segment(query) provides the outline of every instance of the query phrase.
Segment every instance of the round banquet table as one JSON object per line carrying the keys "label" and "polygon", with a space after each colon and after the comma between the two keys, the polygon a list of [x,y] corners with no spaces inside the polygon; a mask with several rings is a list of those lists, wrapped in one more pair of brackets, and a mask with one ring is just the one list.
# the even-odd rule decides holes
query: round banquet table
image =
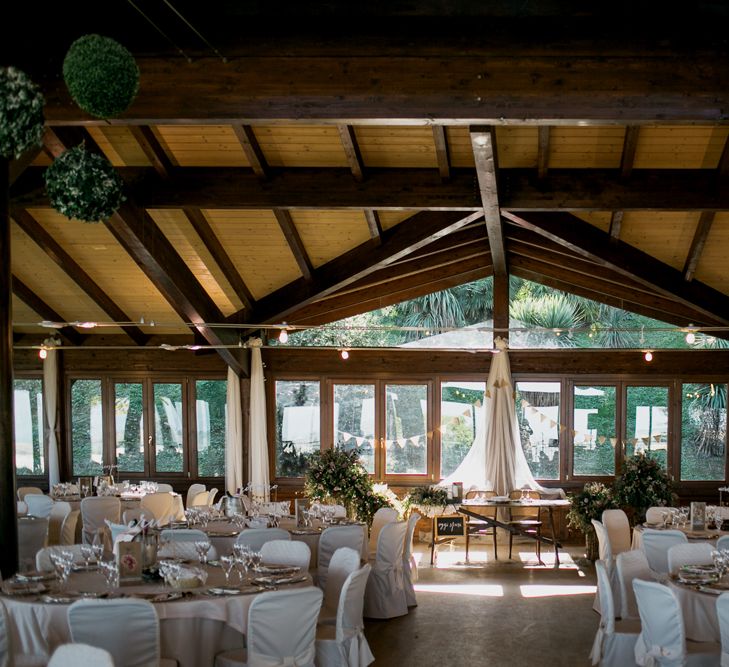
{"label": "round banquet table", "polygon": [[[693,531],[687,528],[677,528],[669,527],[670,530],[679,530],[685,533],[690,542],[704,542],[715,543],[718,538],[724,535],[729,535],[729,532],[717,530],[716,529],[699,531]],[[633,528],[632,537],[631,549],[642,549],[642,540],[644,525],[638,525]],[[657,528],[650,526],[651,529],[656,530]]]}
{"label": "round banquet table", "polygon": [[[216,653],[243,647],[248,611],[252,601],[260,591],[248,585],[248,593],[228,596],[208,596],[204,591],[211,587],[224,585],[224,576],[220,568],[207,565],[208,579],[205,587],[189,591],[181,600],[153,603],[160,620],[161,653],[163,657],[176,659],[181,667],[203,667],[213,664]],[[68,604],[46,603],[38,596],[14,596],[2,595],[2,602],[7,608],[15,650],[19,653],[48,659],[57,646],[71,641],[67,618]],[[102,592],[106,589],[102,575],[95,571],[72,573],[67,587],[69,591]],[[118,590],[125,596],[169,592],[162,583],[145,583],[138,581],[133,583],[123,583]],[[306,581],[280,586],[279,590],[313,585],[308,574]]]}
{"label": "round banquet table", "polygon": [[686,638],[690,640],[702,642],[720,642],[721,638],[716,607],[717,594],[703,592],[690,585],[686,585],[669,579],[668,585],[675,594],[681,607],[684,619]]}

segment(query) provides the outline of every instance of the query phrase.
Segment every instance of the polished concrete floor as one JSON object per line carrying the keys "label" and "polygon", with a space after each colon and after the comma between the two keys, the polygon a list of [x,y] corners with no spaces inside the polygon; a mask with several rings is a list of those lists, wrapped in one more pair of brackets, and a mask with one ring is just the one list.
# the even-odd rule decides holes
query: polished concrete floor
{"label": "polished concrete floor", "polygon": [[486,665],[493,667],[520,665],[568,666],[589,664],[589,654],[599,618],[592,608],[595,590],[595,573],[591,562],[583,560],[584,547],[572,546],[560,550],[560,567],[555,566],[553,552],[543,553],[544,565],[538,565],[533,542],[515,545],[512,561],[507,560],[508,545],[499,546],[499,561],[493,560],[493,550],[481,542],[474,550],[472,542],[469,565],[464,562],[465,553],[462,545],[440,546],[436,566],[431,569],[429,547],[416,543],[416,556],[421,562],[416,590],[419,604],[406,616],[385,621],[366,621],[366,634],[378,666],[415,666]]}

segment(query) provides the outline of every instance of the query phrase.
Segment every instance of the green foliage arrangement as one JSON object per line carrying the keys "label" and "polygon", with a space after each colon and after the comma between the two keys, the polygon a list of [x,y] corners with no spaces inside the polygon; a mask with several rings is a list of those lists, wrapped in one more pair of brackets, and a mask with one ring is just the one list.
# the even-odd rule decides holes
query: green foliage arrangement
{"label": "green foliage arrangement", "polygon": [[38,87],[22,71],[12,67],[0,68],[0,155],[8,159],[17,158],[31,146],[41,146],[44,129],[44,118],[43,113],[44,99]]}
{"label": "green foliage arrangement", "polygon": [[413,488],[407,498],[407,504],[410,506],[414,505],[419,506],[445,507],[448,500],[446,489],[438,486],[423,486]]}
{"label": "green foliage arrangement", "polygon": [[70,219],[74,218],[87,222],[97,222],[109,217],[117,210],[124,198],[122,191],[122,180],[109,161],[101,156],[90,153],[81,145],[62,153],[45,172],[46,188],[52,207]]}
{"label": "green foliage arrangement", "polygon": [[637,522],[644,522],[646,510],[652,506],[669,506],[673,504],[675,499],[675,486],[673,482],[657,460],[641,452],[625,459],[621,475],[615,480],[615,498],[620,506],[626,506],[634,508],[635,514],[633,519]]}
{"label": "green foliage arrangement", "polygon": [[320,502],[332,502],[344,505],[358,520],[370,524],[377,509],[391,505],[384,496],[375,493],[372,481],[359,459],[360,451],[356,448],[348,450],[335,448],[315,452],[310,456],[305,481],[305,494],[311,499]]}
{"label": "green foliage arrangement", "polygon": [[584,485],[583,490],[570,496],[571,505],[567,517],[568,525],[573,528],[581,530],[586,536],[594,533],[594,528],[590,522],[594,519],[601,520],[602,512],[607,509],[614,509],[618,507],[615,497],[611,488],[600,482],[589,482]]}
{"label": "green foliage arrangement", "polygon": [[72,98],[83,110],[96,117],[107,118],[118,116],[130,106],[138,91],[139,83],[139,70],[134,58],[128,50],[113,39],[94,34],[90,34],[77,39],[68,50],[63,65],[63,76]]}

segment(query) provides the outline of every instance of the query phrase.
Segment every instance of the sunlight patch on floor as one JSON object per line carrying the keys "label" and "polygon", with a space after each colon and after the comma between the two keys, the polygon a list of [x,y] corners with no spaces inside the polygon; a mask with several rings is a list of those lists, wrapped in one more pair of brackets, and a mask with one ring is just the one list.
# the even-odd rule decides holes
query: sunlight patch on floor
{"label": "sunlight patch on floor", "polygon": [[414,584],[415,592],[422,593],[448,594],[483,597],[504,597],[504,591],[503,586],[499,585],[473,584],[449,585],[445,584]]}
{"label": "sunlight patch on floor", "polygon": [[522,597],[527,598],[537,598],[563,596],[586,595],[594,595],[596,591],[596,586],[555,585],[523,585],[519,587]]}
{"label": "sunlight patch on floor", "polygon": [[[543,563],[539,563],[536,552],[529,552],[519,551],[519,558],[524,564],[525,569],[542,569],[549,568],[553,569],[555,566],[555,556],[554,552],[542,552],[541,557]],[[559,570],[580,570],[579,566],[575,563],[571,555],[566,552],[560,552],[559,557]]]}

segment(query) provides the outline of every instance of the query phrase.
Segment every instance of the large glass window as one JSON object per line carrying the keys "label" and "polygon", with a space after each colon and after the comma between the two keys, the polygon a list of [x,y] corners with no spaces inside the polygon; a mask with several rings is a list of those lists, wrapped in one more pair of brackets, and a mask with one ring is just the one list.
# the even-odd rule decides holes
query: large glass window
{"label": "large glass window", "polygon": [[375,384],[335,384],[333,414],[335,446],[348,450],[357,447],[361,453],[360,460],[370,475],[375,473]]}
{"label": "large glass window", "polygon": [[725,455],[727,415],[727,384],[682,384],[682,404],[681,479],[689,481],[694,480],[725,480]]}
{"label": "large glass window", "polygon": [[475,441],[479,442],[484,438],[485,417],[484,410],[485,382],[476,382],[456,381],[454,382],[443,382],[441,386],[441,424],[440,428],[441,446],[441,477],[445,478],[456,470],[470,450]]}
{"label": "large glass window", "polygon": [[16,378],[14,382],[14,435],[16,470],[17,475],[44,475],[44,427],[42,379],[38,378],[30,378],[26,379]]}
{"label": "large glass window", "polygon": [[115,432],[115,439],[116,459],[119,472],[145,472],[144,447],[143,390],[143,384],[138,382],[120,382],[114,384]]}
{"label": "large glass window", "polygon": [[617,443],[615,430],[616,426],[616,386],[574,386],[573,433],[573,475],[578,476],[611,476],[615,474],[615,450]]}
{"label": "large glass window", "polygon": [[320,449],[320,385],[319,381],[278,380],[275,387],[276,405],[276,436],[275,453],[276,463],[275,467],[277,476],[288,477],[300,477],[304,475],[307,465],[307,456]]}
{"label": "large glass window", "polygon": [[197,463],[199,476],[225,476],[225,439],[227,415],[226,410],[226,399],[227,383],[223,380],[199,380],[195,382],[196,400]]}
{"label": "large glass window", "polygon": [[71,382],[71,430],[73,470],[73,475],[97,475],[102,473],[103,457],[103,433],[101,380],[95,379],[78,379]]}
{"label": "large glass window", "polygon": [[539,382],[521,381],[516,383],[516,408],[522,447],[532,473],[538,479],[560,479],[560,382]]}
{"label": "large glass window", "polygon": [[625,449],[626,455],[630,456],[637,452],[643,452],[659,461],[663,467],[667,467],[669,409],[668,410],[669,390],[667,386],[628,386],[626,390],[626,428],[625,433],[626,445]]}
{"label": "large glass window", "polygon": [[154,383],[155,452],[155,468],[157,472],[183,472],[183,424],[182,397],[182,385],[178,383]]}
{"label": "large glass window", "polygon": [[428,389],[426,384],[391,384],[386,386],[386,409],[385,413],[386,425],[385,431],[386,457],[385,472],[389,475],[427,475],[427,452],[429,439],[427,433]]}

